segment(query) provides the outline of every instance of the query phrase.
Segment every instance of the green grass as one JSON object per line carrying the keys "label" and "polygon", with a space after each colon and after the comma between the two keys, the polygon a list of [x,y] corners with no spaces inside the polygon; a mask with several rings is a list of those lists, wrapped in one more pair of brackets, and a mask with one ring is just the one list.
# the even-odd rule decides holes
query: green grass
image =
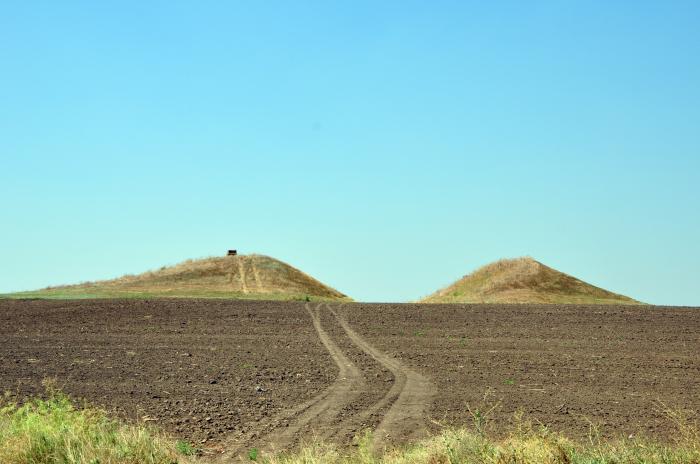
{"label": "green grass", "polygon": [[175,449],[180,453],[186,456],[191,456],[196,455],[199,451],[198,449],[188,442],[183,440],[178,440],[175,444]]}
{"label": "green grass", "polygon": [[58,392],[50,392],[47,399],[34,399],[20,406],[5,399],[0,400],[0,464],[103,464],[114,463],[137,464],[171,464],[188,461],[178,453],[178,447],[159,432],[142,425],[127,425],[112,419],[102,410],[90,408],[75,408],[68,397]]}

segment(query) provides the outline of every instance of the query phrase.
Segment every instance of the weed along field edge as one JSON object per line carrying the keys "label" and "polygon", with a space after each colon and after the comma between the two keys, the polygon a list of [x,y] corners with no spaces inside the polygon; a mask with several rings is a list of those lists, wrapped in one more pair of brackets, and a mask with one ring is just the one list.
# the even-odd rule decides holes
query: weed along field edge
{"label": "weed along field edge", "polygon": [[[76,405],[99,409],[127,426],[152,426],[180,445],[175,455],[199,454],[201,459],[236,460],[255,450],[263,456],[308,446],[310,440],[328,444],[314,449],[330,463],[338,455],[357,450],[357,438],[373,430],[358,446],[380,456],[386,450],[422,443],[422,452],[442,452],[431,437],[462,433],[461,446],[476,446],[480,439],[502,444],[528,421],[534,424],[529,439],[540,439],[539,424],[575,443],[587,443],[592,434],[603,443],[649,437],[662,446],[678,446],[679,422],[690,431],[700,405],[700,313],[697,309],[644,306],[379,304],[177,299],[143,300],[0,300],[0,389],[8,392],[3,403],[32,404],[30,399],[47,395],[41,381],[52,378],[52,387],[70,396]],[[553,450],[565,445],[555,440],[549,443]]]}

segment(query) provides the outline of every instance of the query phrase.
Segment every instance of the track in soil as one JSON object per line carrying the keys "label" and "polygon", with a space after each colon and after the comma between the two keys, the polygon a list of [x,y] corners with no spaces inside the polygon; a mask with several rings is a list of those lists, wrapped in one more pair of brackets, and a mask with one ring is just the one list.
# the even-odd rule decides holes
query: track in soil
{"label": "track in soil", "polygon": [[[498,404],[489,421],[491,434],[505,436],[513,429],[515,412],[579,442],[588,440],[592,422],[604,438],[646,435],[668,441],[678,434],[675,426],[657,407],[659,403],[686,411],[700,411],[700,309],[643,306],[355,304],[307,307],[301,302],[199,299],[109,300],[0,300],[0,392],[8,392],[12,402],[43,394],[42,379],[51,378],[80,404],[85,401],[130,422],[147,422],[214,455],[271,443],[277,448],[291,449],[314,433],[341,447],[350,446],[353,436],[364,429],[375,430],[376,447],[411,441],[411,432],[426,423],[431,432],[471,424],[467,407],[485,409]],[[427,376],[435,387],[420,386],[422,379],[409,372]],[[253,272],[246,268],[246,285],[253,289]],[[419,405],[429,402],[429,408],[421,414]]]}
{"label": "track in soil", "polygon": [[[435,391],[434,385],[426,378],[372,346],[352,329],[341,315],[328,304],[321,303],[313,309],[307,304],[306,309],[310,316],[316,333],[338,368],[338,375],[334,383],[320,394],[303,404],[284,412],[267,424],[271,430],[259,440],[252,436],[225,444],[226,450],[221,457],[223,461],[242,457],[242,453],[254,445],[268,451],[288,449],[310,437],[340,440],[347,439],[374,415],[386,410],[374,434],[372,446],[377,451],[387,444],[419,438],[427,435],[426,414]],[[321,313],[325,309],[342,328],[354,345],[392,373],[394,380],[392,385],[378,401],[361,409],[355,409],[352,414],[343,416],[342,411],[358,397],[372,393],[370,385],[360,369],[349,359],[322,326]]]}
{"label": "track in soil", "polygon": [[369,355],[393,373],[395,381],[391,388],[381,400],[363,413],[362,415],[370,414],[374,411],[382,408],[387,404],[392,403],[390,408],[380,423],[375,432],[373,447],[378,451],[382,445],[398,441],[413,440],[421,438],[427,434],[426,422],[425,418],[432,401],[436,389],[430,380],[374,347],[355,332],[349,325],[349,323],[327,304],[328,309],[334,314],[342,327],[354,343]]}

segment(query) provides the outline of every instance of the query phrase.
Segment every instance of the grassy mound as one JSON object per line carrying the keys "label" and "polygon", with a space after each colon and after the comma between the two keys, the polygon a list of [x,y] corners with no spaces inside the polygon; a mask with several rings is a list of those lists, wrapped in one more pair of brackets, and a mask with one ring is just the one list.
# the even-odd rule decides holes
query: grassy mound
{"label": "grassy mound", "polygon": [[347,296],[293,267],[281,261],[263,255],[240,255],[236,256],[216,257],[188,261],[136,275],[127,275],[116,279],[45,288],[40,290],[16,293],[2,296],[14,298],[136,298],[171,297],[249,299],[276,300],[350,300]]}
{"label": "grassy mound", "polygon": [[425,298],[420,302],[431,303],[543,303],[566,304],[640,304],[636,300],[592,285],[549,267],[529,257],[496,261],[481,268]]}

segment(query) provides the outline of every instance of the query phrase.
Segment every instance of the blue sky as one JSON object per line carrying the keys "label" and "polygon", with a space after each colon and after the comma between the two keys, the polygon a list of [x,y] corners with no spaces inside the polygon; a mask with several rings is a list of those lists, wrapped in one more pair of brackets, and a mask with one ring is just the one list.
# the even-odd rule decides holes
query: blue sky
{"label": "blue sky", "polygon": [[118,276],[196,257],[222,254],[227,248],[267,254],[288,262],[361,301],[409,301],[422,296],[497,258],[527,255],[595,284],[656,304],[700,305],[700,2],[562,1],[533,2],[361,2],[11,2],[0,4],[0,292]]}

